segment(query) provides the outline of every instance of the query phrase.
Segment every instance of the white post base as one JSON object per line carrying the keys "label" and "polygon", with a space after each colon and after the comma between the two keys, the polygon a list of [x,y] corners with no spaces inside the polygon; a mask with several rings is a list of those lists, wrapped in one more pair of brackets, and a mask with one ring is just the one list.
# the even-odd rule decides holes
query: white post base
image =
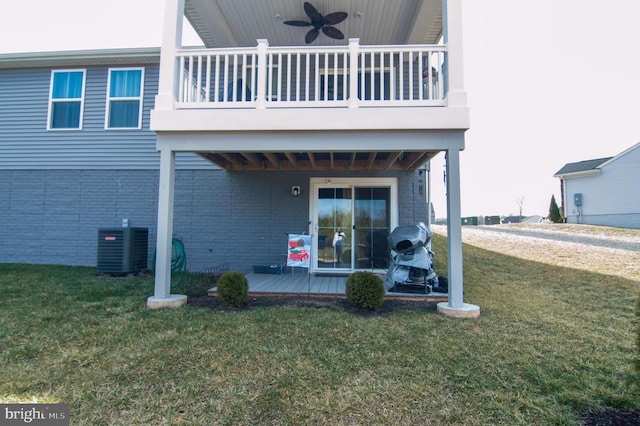
{"label": "white post base", "polygon": [[181,295],[173,294],[165,298],[161,298],[152,296],[147,299],[147,307],[151,309],[166,308],[174,308],[182,306],[186,304],[187,300],[187,295]]}
{"label": "white post base", "polygon": [[471,304],[463,303],[462,307],[458,308],[454,308],[449,305],[449,302],[442,302],[437,304],[437,310],[444,315],[450,317],[460,319],[474,318],[478,318],[480,314],[480,307],[476,305]]}

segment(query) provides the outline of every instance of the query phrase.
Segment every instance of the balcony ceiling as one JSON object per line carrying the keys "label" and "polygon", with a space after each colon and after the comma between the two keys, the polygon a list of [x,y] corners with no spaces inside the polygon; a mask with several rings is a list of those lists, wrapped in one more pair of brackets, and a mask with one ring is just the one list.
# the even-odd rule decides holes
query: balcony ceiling
{"label": "balcony ceiling", "polygon": [[[295,46],[304,45],[305,34],[313,27],[297,27],[285,25],[283,21],[294,20],[309,20],[304,11],[303,0],[185,0],[185,14],[207,47],[245,47],[256,46],[256,39],[268,39],[271,46]],[[310,2],[323,16],[333,12],[343,11],[348,13],[347,20],[335,25],[345,36],[345,40],[334,40],[321,33],[311,45],[346,45],[349,38],[359,38],[362,45],[434,44],[438,42],[442,34],[442,0],[311,0]]]}

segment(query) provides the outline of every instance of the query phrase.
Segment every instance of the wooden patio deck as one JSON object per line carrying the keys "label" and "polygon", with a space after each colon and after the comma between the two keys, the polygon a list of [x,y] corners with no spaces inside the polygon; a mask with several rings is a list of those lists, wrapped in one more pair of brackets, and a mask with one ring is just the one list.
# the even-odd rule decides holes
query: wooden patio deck
{"label": "wooden patio deck", "polygon": [[[323,275],[309,274],[305,271],[295,271],[294,273],[274,274],[258,274],[252,273],[246,274],[249,285],[249,293],[253,296],[280,295],[302,295],[332,297],[345,297],[347,275]],[[386,291],[385,298],[396,298],[413,300],[436,301],[447,301],[447,294],[433,293],[429,294],[392,292]],[[208,291],[209,296],[216,296],[215,287]]]}

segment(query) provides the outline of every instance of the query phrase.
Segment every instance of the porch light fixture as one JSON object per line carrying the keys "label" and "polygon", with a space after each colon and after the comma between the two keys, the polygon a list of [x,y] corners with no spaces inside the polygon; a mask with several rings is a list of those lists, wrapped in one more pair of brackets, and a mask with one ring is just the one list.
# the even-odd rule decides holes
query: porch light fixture
{"label": "porch light fixture", "polygon": [[301,194],[301,190],[300,186],[292,186],[291,189],[291,194],[293,197],[297,197]]}

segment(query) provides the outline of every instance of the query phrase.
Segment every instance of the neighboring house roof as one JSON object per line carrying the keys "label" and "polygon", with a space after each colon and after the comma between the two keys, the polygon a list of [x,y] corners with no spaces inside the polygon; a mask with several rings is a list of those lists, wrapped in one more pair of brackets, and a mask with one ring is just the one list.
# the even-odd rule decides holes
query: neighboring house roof
{"label": "neighboring house roof", "polygon": [[565,164],[563,167],[554,174],[554,177],[565,177],[568,175],[589,173],[597,170],[599,166],[603,164],[614,157],[607,157],[605,158],[595,159]]}
{"label": "neighboring house roof", "polygon": [[143,48],[133,48],[111,49],[46,52],[13,53],[9,54],[0,54],[0,69],[19,68],[48,67],[55,66],[71,66],[112,65],[154,63],[159,63],[160,59],[160,48],[156,47],[147,47]]}
{"label": "neighboring house roof", "polygon": [[609,157],[597,159],[588,160],[566,164],[554,174],[554,177],[564,178],[569,177],[574,177],[587,176],[599,174],[601,168],[637,149],[640,148],[640,143],[637,144],[627,149],[621,153],[613,157]]}

